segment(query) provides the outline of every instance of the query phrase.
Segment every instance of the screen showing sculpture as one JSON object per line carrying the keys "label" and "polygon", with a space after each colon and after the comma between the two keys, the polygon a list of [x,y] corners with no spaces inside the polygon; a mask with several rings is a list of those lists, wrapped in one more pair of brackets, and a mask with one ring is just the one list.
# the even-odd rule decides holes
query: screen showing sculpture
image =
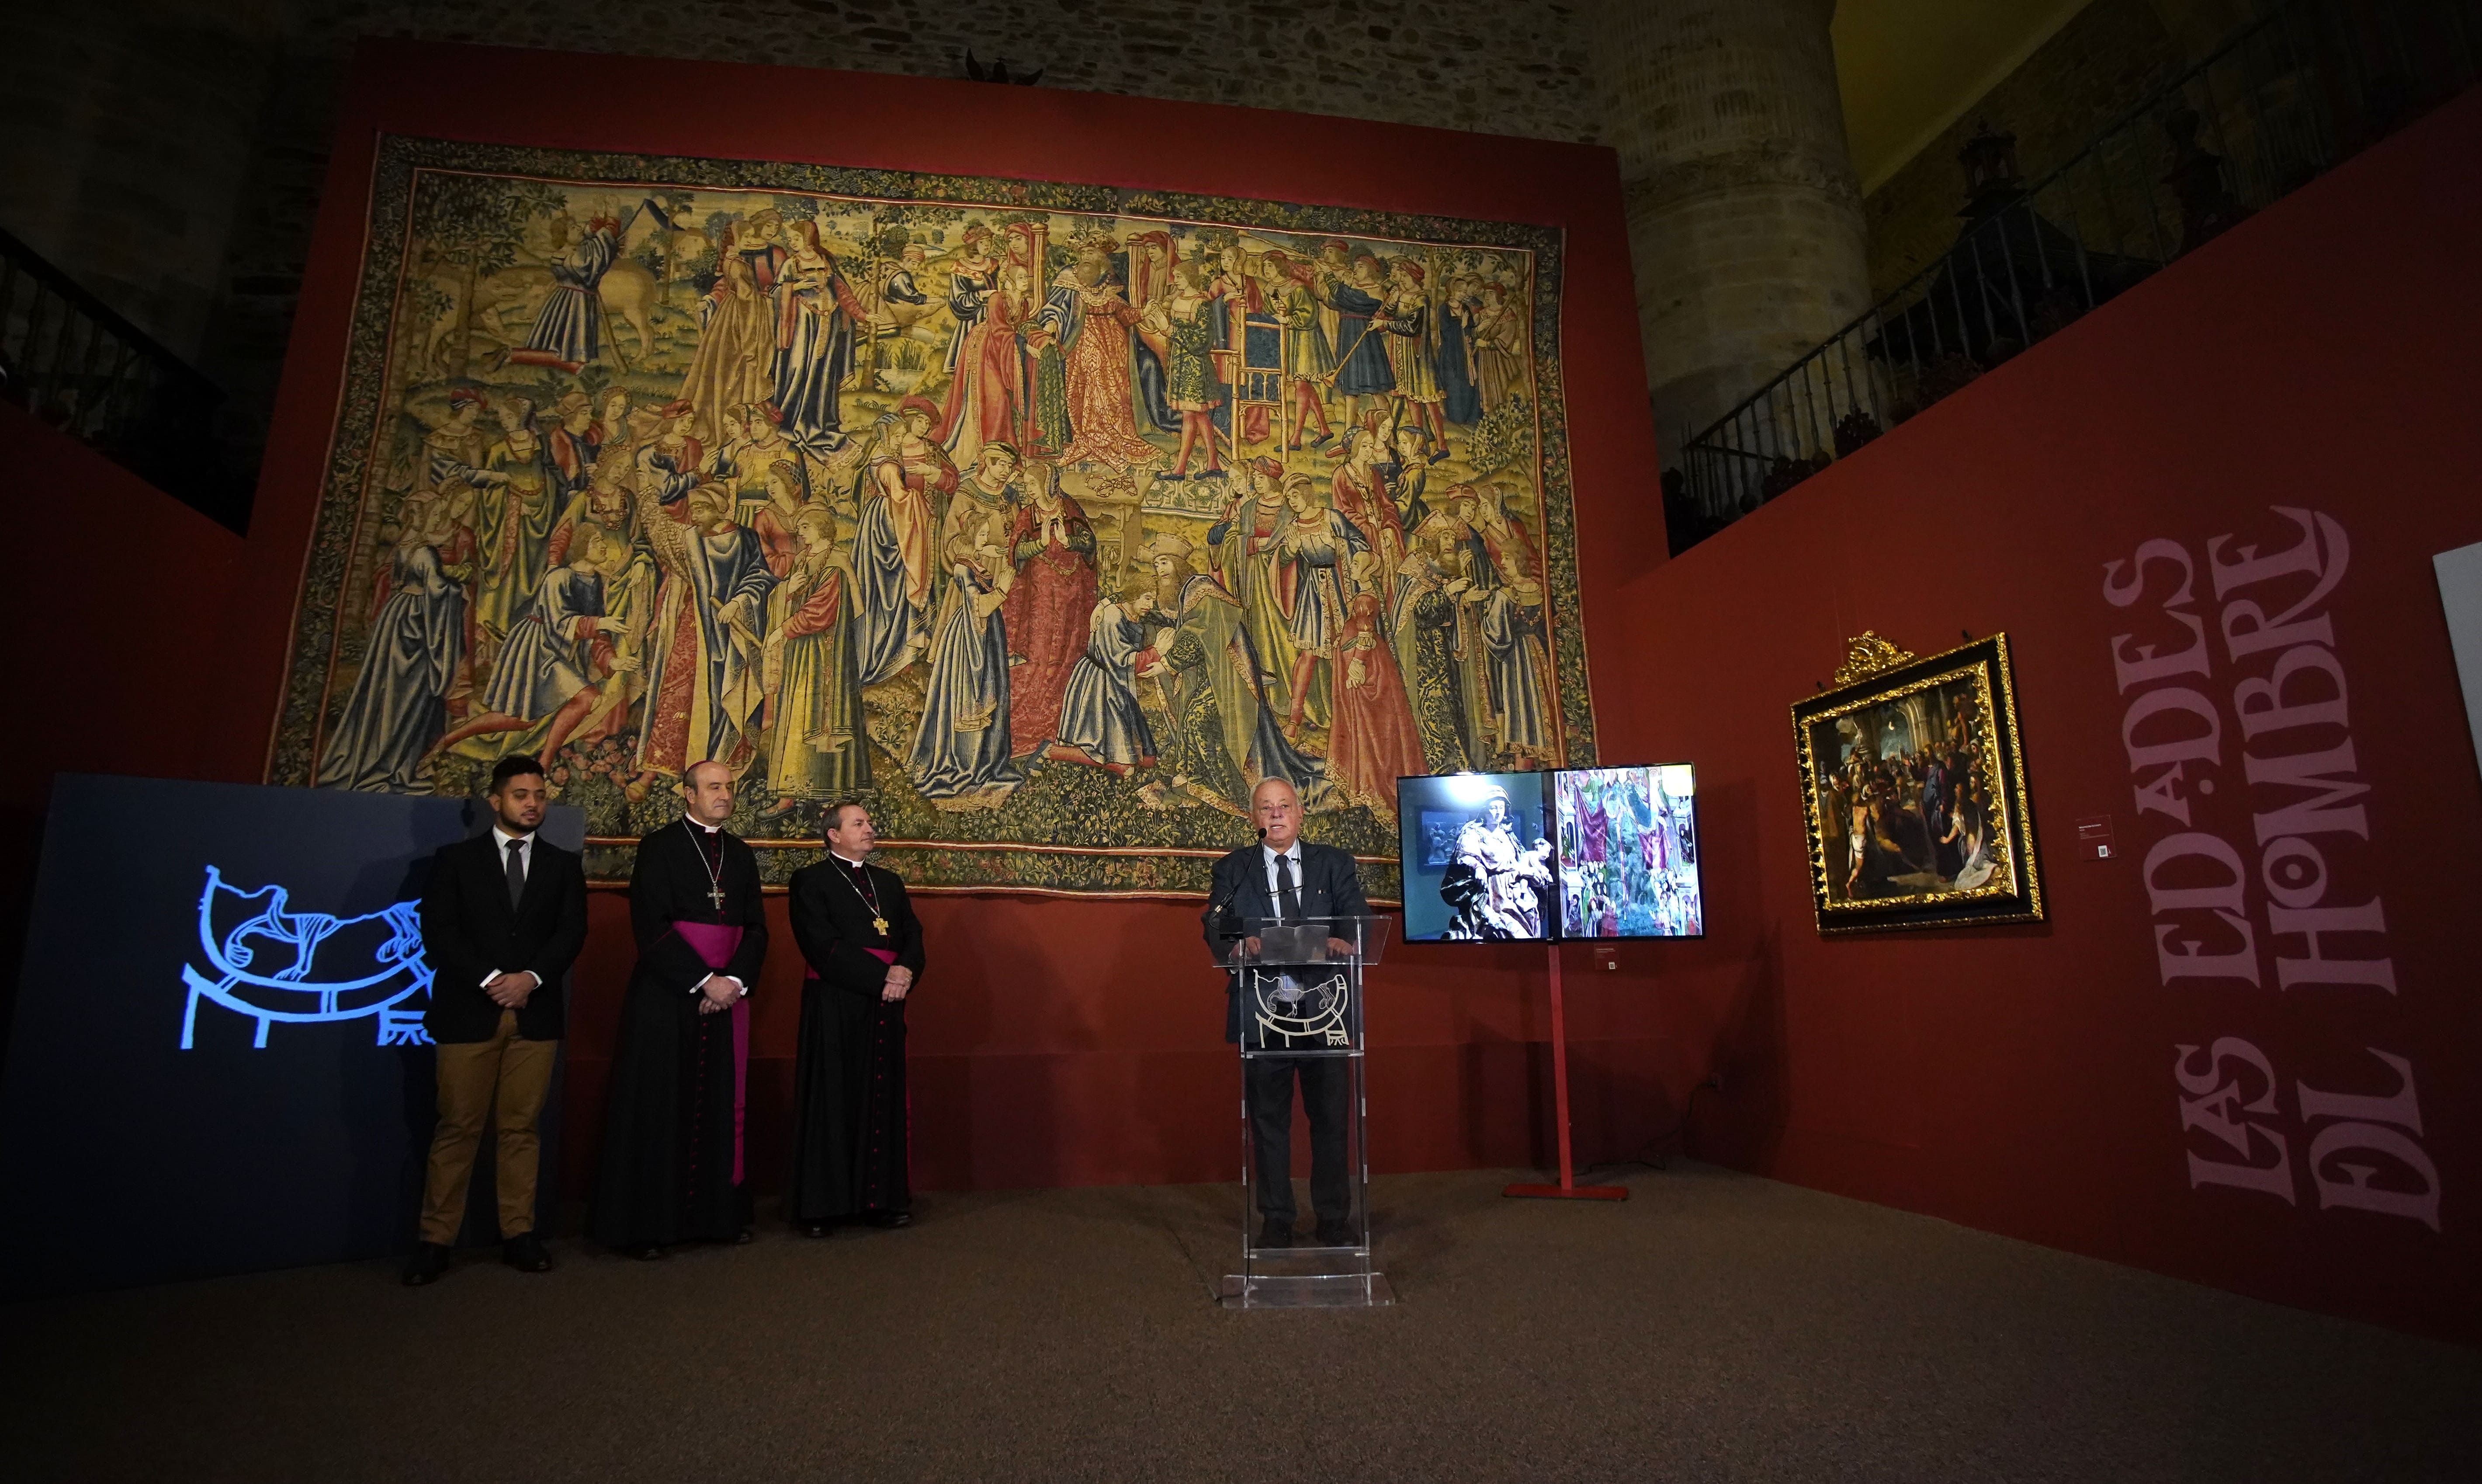
{"label": "screen showing sculpture", "polygon": [[1399,778],[1397,806],[1407,941],[1545,941],[1552,936],[1553,863],[1545,771]]}
{"label": "screen showing sculpture", "polygon": [[1703,908],[1694,816],[1694,769],[1686,764],[1563,770],[1552,775],[1559,865],[1560,936],[1571,940],[1702,936]]}

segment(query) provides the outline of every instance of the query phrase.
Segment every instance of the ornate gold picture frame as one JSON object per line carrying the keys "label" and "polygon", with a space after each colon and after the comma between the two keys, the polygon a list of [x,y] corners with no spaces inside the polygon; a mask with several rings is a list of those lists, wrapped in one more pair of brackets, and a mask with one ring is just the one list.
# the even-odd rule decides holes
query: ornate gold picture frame
{"label": "ornate gold picture frame", "polygon": [[1821,934],[2043,920],[2045,914],[2006,635],[1996,634],[1929,657],[1918,657],[1867,631],[1854,640],[1832,688],[1792,705],[1816,919]]}

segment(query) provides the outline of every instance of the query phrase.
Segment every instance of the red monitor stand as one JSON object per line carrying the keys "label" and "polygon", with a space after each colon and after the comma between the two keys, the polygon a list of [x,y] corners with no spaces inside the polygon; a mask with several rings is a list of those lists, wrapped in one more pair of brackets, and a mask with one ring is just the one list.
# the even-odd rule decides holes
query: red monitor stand
{"label": "red monitor stand", "polygon": [[1562,987],[1561,944],[1556,940],[1547,944],[1549,998],[1551,1010],[1555,1095],[1555,1115],[1560,1177],[1558,1184],[1516,1183],[1504,1187],[1503,1197],[1615,1201],[1626,1200],[1629,1191],[1622,1185],[1576,1185],[1572,1167]]}

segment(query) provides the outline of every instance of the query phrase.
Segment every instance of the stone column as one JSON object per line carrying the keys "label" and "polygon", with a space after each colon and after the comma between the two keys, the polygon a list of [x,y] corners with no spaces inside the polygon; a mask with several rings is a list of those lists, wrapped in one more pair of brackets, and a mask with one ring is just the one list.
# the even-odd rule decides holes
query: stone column
{"label": "stone column", "polygon": [[1869,303],[1862,204],[1845,138],[1829,28],[1835,0],[1602,0],[1591,31],[1606,121],[1602,135],[1619,152],[1650,392],[1666,463],[1677,462],[1681,436],[1703,429],[1862,312]]}

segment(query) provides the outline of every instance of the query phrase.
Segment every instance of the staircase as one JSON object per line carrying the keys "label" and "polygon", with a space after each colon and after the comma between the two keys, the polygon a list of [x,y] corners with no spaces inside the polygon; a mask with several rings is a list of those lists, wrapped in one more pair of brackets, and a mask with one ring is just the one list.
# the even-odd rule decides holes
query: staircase
{"label": "staircase", "polygon": [[2211,55],[2107,127],[2065,163],[2028,186],[2017,173],[2013,137],[1986,126],[1962,153],[1969,194],[1958,241],[1936,261],[1705,429],[1683,435],[1679,464],[1664,475],[1665,512],[1676,555],[1805,479],[2472,85],[2482,40],[2482,0],[2284,0],[2225,40]]}
{"label": "staircase", "polygon": [[0,396],[90,446],[238,534],[247,528],[255,470],[217,435],[217,414],[224,400],[219,388],[14,236],[0,229]]}

